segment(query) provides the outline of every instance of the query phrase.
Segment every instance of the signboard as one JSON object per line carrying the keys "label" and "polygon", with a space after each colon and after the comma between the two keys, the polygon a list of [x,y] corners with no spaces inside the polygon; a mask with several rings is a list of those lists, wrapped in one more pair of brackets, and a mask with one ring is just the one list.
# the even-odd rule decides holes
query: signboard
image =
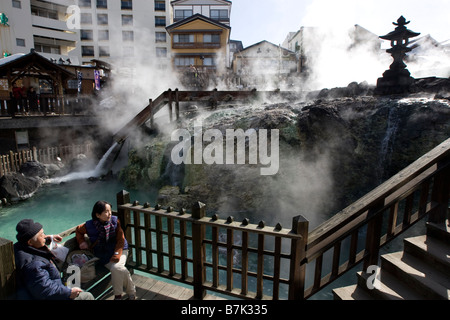
{"label": "signboard", "polygon": [[3,90],[7,91],[9,90],[8,81],[7,79],[0,79],[0,90]]}

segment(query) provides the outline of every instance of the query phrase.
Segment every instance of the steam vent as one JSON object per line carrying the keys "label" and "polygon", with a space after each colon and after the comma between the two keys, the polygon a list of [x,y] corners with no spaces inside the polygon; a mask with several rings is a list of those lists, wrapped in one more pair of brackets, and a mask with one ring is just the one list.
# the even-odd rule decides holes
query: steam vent
{"label": "steam vent", "polygon": [[406,25],[410,23],[402,15],[397,21],[397,23],[392,23],[397,26],[395,30],[386,35],[379,37],[382,39],[391,41],[391,48],[385,51],[391,54],[394,60],[389,69],[383,73],[383,77],[378,79],[375,93],[381,95],[406,93],[414,82],[414,78],[411,77],[410,72],[406,69],[406,65],[403,60],[406,56],[406,53],[411,51],[412,49],[408,47],[409,39],[420,35],[420,33],[416,33],[406,28]]}

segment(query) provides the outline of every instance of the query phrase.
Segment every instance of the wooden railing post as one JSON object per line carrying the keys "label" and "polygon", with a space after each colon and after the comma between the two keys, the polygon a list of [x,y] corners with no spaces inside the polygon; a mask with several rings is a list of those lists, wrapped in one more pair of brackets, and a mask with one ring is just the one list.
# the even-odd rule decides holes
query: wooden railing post
{"label": "wooden railing post", "polygon": [[119,206],[128,203],[130,203],[130,195],[128,191],[122,190],[116,194],[116,199],[117,205],[118,211],[117,209],[118,214],[118,218],[125,233],[127,227],[125,219],[125,210],[123,209],[119,209]]}
{"label": "wooden railing post", "polygon": [[176,88],[175,91],[175,106],[176,120],[180,119],[179,118],[179,110],[180,112],[179,105],[179,101],[178,88]]}
{"label": "wooden railing post", "polygon": [[[368,254],[364,260],[364,264],[363,269],[366,270],[371,265],[377,265],[379,256],[381,231],[382,227],[383,216],[381,212],[379,212],[383,206],[384,202],[379,199],[378,203],[374,203],[373,208],[369,209],[368,216],[369,220],[367,224],[366,241],[366,245],[365,249]],[[373,216],[373,218],[369,218]]]}
{"label": "wooden railing post", "polygon": [[438,223],[443,223],[449,217],[447,217],[450,188],[450,165],[447,165],[442,171],[438,173],[434,180],[432,192],[431,197],[431,201],[437,203],[438,205],[436,209],[430,212],[428,219],[429,222]]}
{"label": "wooden railing post", "polygon": [[291,239],[291,256],[290,265],[289,288],[289,294],[288,296],[289,300],[300,300],[304,298],[305,283],[306,263],[303,261],[306,257],[306,248],[308,233],[309,222],[302,216],[300,215],[293,218],[292,229],[291,233],[301,235],[301,237]]}
{"label": "wooden railing post", "polygon": [[0,300],[10,299],[14,297],[15,291],[16,290],[15,283],[15,262],[14,255],[13,242],[4,238],[0,238]]}
{"label": "wooden railing post", "polygon": [[204,298],[206,294],[206,290],[203,287],[205,276],[204,264],[205,250],[203,243],[205,236],[205,226],[195,221],[205,217],[206,213],[206,205],[200,202],[196,202],[192,207],[192,217],[194,220],[192,223],[192,240],[193,262],[193,280],[194,298],[200,300]]}
{"label": "wooden railing post", "polygon": [[168,92],[168,101],[169,117],[169,122],[172,123],[173,119],[173,104],[172,106],[173,99],[172,95],[172,91],[169,87]]}

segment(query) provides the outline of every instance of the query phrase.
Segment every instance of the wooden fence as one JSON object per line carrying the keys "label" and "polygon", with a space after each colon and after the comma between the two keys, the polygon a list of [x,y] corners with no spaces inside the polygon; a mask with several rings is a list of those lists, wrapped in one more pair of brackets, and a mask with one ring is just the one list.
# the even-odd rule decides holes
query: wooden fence
{"label": "wooden fence", "polygon": [[129,195],[125,190],[117,194],[118,215],[123,224],[132,254],[128,265],[132,268],[192,285],[195,297],[200,299],[210,290],[246,299],[281,299],[307,299],[362,261],[364,271],[370,265],[377,265],[380,248],[427,215],[430,222],[444,223],[448,216],[450,177],[450,138],[378,187],[313,230],[308,233],[308,222],[301,216],[294,217],[291,229],[285,229],[280,225],[269,227],[262,222],[256,225],[250,224],[247,219],[237,223],[231,216],[224,221],[216,216],[209,217],[205,216],[205,206],[200,203],[195,203],[190,215],[182,209],[175,211],[170,207],[164,209],[157,205],[153,208],[147,203],[140,205],[137,201],[130,203]]}
{"label": "wooden fence", "polygon": [[30,150],[24,150],[17,152],[10,151],[10,153],[6,155],[0,155],[0,177],[8,173],[17,172],[20,170],[21,165],[29,161],[37,161],[43,163],[51,163],[57,161],[57,156],[64,162],[72,160],[79,154],[84,154],[88,156],[92,153],[92,145],[88,143],[81,145],[74,145],[54,147],[50,147],[39,149],[35,147]]}

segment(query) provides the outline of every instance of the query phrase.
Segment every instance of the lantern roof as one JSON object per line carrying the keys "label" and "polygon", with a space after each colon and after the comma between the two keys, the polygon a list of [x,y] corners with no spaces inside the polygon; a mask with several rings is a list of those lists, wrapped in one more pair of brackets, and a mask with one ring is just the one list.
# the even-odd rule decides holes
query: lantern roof
{"label": "lantern roof", "polygon": [[410,23],[410,21],[406,21],[406,20],[402,15],[397,21],[397,23],[393,22],[393,24],[397,26],[394,31],[391,32],[386,35],[382,36],[380,36],[381,39],[388,40],[406,39],[418,36],[421,33],[417,33],[410,30],[404,26]]}

